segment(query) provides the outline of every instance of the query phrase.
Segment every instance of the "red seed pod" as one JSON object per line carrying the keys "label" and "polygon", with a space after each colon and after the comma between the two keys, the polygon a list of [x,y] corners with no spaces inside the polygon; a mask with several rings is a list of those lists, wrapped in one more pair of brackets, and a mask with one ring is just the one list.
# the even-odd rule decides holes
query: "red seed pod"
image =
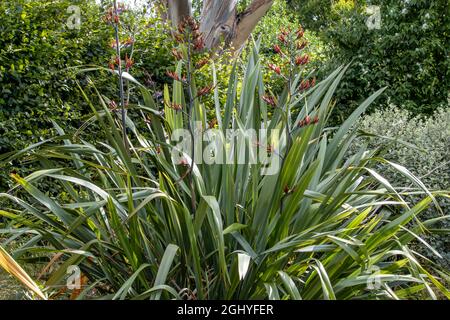
{"label": "red seed pod", "polygon": [[174,36],[175,39],[177,43],[182,43],[184,40],[184,38],[182,34],[176,33]]}
{"label": "red seed pod", "polygon": [[316,78],[314,77],[311,81],[310,86],[311,84],[311,87],[315,86],[316,82]]}
{"label": "red seed pod", "polygon": [[309,57],[308,55],[305,55],[301,56],[297,56],[295,59],[295,64],[298,65],[304,65],[308,63],[309,61]]}
{"label": "red seed pod", "polygon": [[113,71],[115,71],[115,63],[113,62],[109,62],[108,65],[109,69]]}
{"label": "red seed pod", "polygon": [[285,36],[288,36],[290,32],[290,31],[289,27],[288,29],[281,28],[280,33]]}
{"label": "red seed pod", "polygon": [[286,195],[287,194],[291,191],[288,185],[285,185],[283,189],[283,191]]}
{"label": "red seed pod", "polygon": [[304,120],[300,120],[298,126],[301,127],[305,126],[305,121]]}

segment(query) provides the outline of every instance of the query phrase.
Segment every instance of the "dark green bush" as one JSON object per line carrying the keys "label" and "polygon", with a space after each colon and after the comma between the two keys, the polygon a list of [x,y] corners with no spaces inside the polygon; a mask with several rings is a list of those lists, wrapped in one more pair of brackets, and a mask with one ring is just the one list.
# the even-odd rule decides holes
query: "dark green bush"
{"label": "dark green bush", "polygon": [[[347,116],[364,96],[369,88],[388,86],[383,96],[374,106],[387,106],[390,102],[415,114],[432,114],[435,109],[446,104],[450,88],[450,61],[449,57],[450,47],[450,6],[448,0],[412,0],[406,1],[376,0],[334,1],[310,0],[303,5],[298,5],[298,11],[306,26],[318,31],[330,48],[329,53],[330,59],[329,68],[332,69],[337,65],[354,60],[337,94],[337,109],[341,112],[339,121]],[[381,15],[380,29],[369,29],[366,24],[368,16],[365,9],[370,5],[379,6]],[[293,4],[301,2],[293,0]]]}

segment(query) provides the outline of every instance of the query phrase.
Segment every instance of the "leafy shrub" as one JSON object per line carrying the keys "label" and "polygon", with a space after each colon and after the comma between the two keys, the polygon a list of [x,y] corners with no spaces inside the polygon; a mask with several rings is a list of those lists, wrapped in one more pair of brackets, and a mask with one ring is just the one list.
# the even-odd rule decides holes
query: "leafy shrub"
{"label": "leafy shrub", "polygon": [[[425,0],[393,1],[389,0],[367,0],[344,1],[308,0],[305,5],[298,5],[299,16],[305,19],[306,26],[317,30],[329,47],[330,69],[344,62],[354,61],[346,78],[337,92],[339,116],[335,121],[342,121],[364,97],[368,89],[375,85],[388,87],[375,106],[386,106],[391,103],[407,110],[414,114],[432,114],[435,109],[446,106],[450,88],[450,32],[450,3],[446,0],[429,1]],[[367,15],[366,8],[370,5],[379,6],[381,15],[380,29],[369,29],[366,25]],[[294,5],[300,1],[291,0]]]}
{"label": "leafy shrub", "polygon": [[[360,122],[360,129],[369,133],[389,137],[389,140],[377,138],[371,138],[369,142],[369,148],[382,148],[386,159],[406,166],[430,188],[436,190],[446,190],[450,194],[450,108],[438,109],[432,117],[426,118],[418,116],[414,117],[410,112],[394,107],[388,109],[376,111],[372,114],[364,117]],[[448,233],[450,229],[450,219],[443,220],[438,227],[444,230],[442,234],[430,235],[426,237],[428,242],[436,248],[442,255],[443,259],[438,261],[449,269],[450,265],[450,239]],[[388,166],[379,165],[379,170],[396,186],[405,185],[406,179]],[[450,199],[441,198],[440,204],[445,214],[450,212]],[[431,209],[424,214],[428,218],[435,218],[439,215],[437,210]],[[353,148],[355,150],[368,139],[360,139]],[[427,249],[423,249],[422,253],[432,258]],[[403,142],[409,143],[417,148],[406,145]],[[418,196],[411,198],[416,202]],[[394,142],[397,140],[402,142]]]}
{"label": "leafy shrub", "polygon": [[[87,77],[79,75],[80,68],[106,67],[114,52],[110,45],[113,34],[113,29],[102,22],[103,10],[94,0],[84,1],[16,0],[18,1],[1,1],[0,6],[0,16],[2,21],[0,32],[0,154],[20,149],[30,144],[49,138],[55,134],[51,121],[55,121],[66,130],[67,134],[72,134],[89,119],[90,110],[78,89],[76,81],[80,82],[81,86],[87,87]],[[134,76],[151,87],[155,86],[160,89],[167,80],[165,72],[173,63],[169,53],[172,43],[168,34],[158,19],[146,17],[134,12],[126,16],[126,31],[128,37],[137,39],[134,45],[134,58],[137,62]],[[117,86],[108,72],[98,70],[89,74],[103,94],[110,96],[117,96]],[[34,169],[31,165],[12,163],[4,166],[0,173],[0,191],[12,187],[7,182],[8,173],[12,171],[24,174]],[[72,5],[79,5],[81,16],[80,29],[70,29],[65,25],[72,13],[66,11]],[[82,137],[95,140],[98,129],[89,127],[93,129]]]}
{"label": "leafy shrub", "polygon": [[[378,91],[365,101],[331,138],[326,123],[333,108],[332,96],[346,69],[342,67],[308,91],[299,92],[296,85],[286,87],[280,95],[269,99],[263,81],[257,46],[249,58],[242,79],[234,71],[225,86],[229,87],[227,101],[223,106],[215,94],[219,136],[230,127],[245,135],[246,130],[259,130],[262,123],[272,132],[288,130],[291,139],[271,140],[261,148],[269,151],[269,163],[281,162],[279,170],[269,175],[262,175],[263,163],[237,163],[238,153],[231,153],[233,164],[193,164],[186,153],[182,162],[171,154],[176,144],[171,138],[175,129],[192,128],[196,119],[207,129],[203,100],[209,99],[207,95],[192,100],[188,96],[199,97],[194,80],[185,82],[173,81],[172,94],[167,90],[164,103],[155,102],[146,86],[136,84],[142,95],[139,105],[132,106],[129,111],[150,118],[144,127],[127,120],[132,148],[126,151],[121,135],[121,120],[108,108],[102,94],[95,98],[100,102],[92,110],[107,139],[93,143],[65,140],[63,144],[50,142],[34,146],[3,161],[26,156],[29,161],[46,158],[42,168],[27,177],[13,176],[14,181],[35,199],[29,203],[11,193],[0,195],[22,207],[0,211],[15,227],[8,229],[13,237],[29,233],[32,238],[13,253],[14,258],[26,261],[30,254],[43,253],[45,264],[50,258],[48,252],[59,252],[60,266],[41,287],[49,297],[55,294],[53,287],[62,283],[68,265],[79,265],[91,286],[79,295],[84,298],[92,286],[102,298],[125,299],[189,298],[194,299],[289,299],[418,298],[435,297],[435,291],[450,298],[450,292],[418,262],[408,245],[422,229],[415,218],[434,200],[432,194],[409,208],[376,172],[377,154],[364,148],[348,160],[343,158],[356,132],[351,125],[383,91]],[[35,186],[43,178],[51,180],[65,190],[65,199],[49,197]],[[375,270],[380,273],[380,286],[367,287]],[[186,73],[187,62],[178,62],[176,78]],[[247,146],[251,147],[263,138],[244,135]],[[71,158],[72,166],[60,166],[60,158]],[[415,180],[406,169],[397,166],[398,170]],[[42,294],[32,282],[27,283],[36,293]],[[267,111],[273,107],[273,117],[269,120]],[[422,221],[428,228],[435,221]],[[239,85],[242,89],[240,95],[235,94]]]}

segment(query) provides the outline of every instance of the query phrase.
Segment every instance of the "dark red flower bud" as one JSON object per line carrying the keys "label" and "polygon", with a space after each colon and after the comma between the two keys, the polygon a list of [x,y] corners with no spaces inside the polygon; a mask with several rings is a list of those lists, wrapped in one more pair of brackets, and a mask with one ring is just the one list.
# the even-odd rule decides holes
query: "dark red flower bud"
{"label": "dark red flower bud", "polygon": [[172,78],[173,80],[180,81],[180,79],[177,73],[172,71],[167,71],[166,73],[168,77]]}
{"label": "dark red flower bud", "polygon": [[182,53],[177,50],[174,47],[172,50],[172,53],[176,60],[182,60],[183,58]]}
{"label": "dark red flower bud", "polygon": [[291,190],[288,185],[285,185],[283,189],[283,192],[286,194],[290,193]]}
{"label": "dark red flower bud", "polygon": [[213,87],[212,85],[208,86],[207,86],[198,90],[197,97],[200,97],[210,93]]}
{"label": "dark red flower bud", "polygon": [[182,106],[181,104],[173,103],[172,103],[170,107],[175,110],[178,111],[182,110]]}
{"label": "dark red flower bud", "polygon": [[279,75],[281,74],[281,69],[280,67],[273,64],[269,64],[268,66],[270,70],[271,69],[272,70]]}
{"label": "dark red flower bud", "polygon": [[300,50],[304,49],[308,44],[309,43],[305,40],[297,42],[297,49]]}
{"label": "dark red flower bud", "polygon": [[269,105],[273,107],[277,106],[276,105],[276,102],[274,97],[273,96],[269,96],[265,95],[261,97],[263,98],[262,99]]}
{"label": "dark red flower bud", "polygon": [[311,121],[311,119],[309,115],[307,116],[306,116],[304,120],[305,120],[305,125],[309,125]]}
{"label": "dark red flower bud", "polygon": [[302,91],[310,88],[310,84],[309,80],[304,80],[300,83],[299,90]]}
{"label": "dark red flower bud", "polygon": [[115,101],[111,100],[109,103],[109,107],[112,111],[113,110],[117,109],[117,105]]}
{"label": "dark red flower bud", "polygon": [[313,123],[316,124],[319,122],[319,117],[316,115],[313,120]]}
{"label": "dark red flower bud", "polygon": [[197,64],[196,65],[196,69],[200,69],[204,66],[209,62],[209,59],[205,58],[200,60],[199,60]]}
{"label": "dark red flower bud", "polygon": [[194,42],[194,50],[199,51],[203,50],[205,47],[205,43],[203,37],[201,37],[197,38]]}
{"label": "dark red flower bud", "polygon": [[286,36],[284,34],[280,34],[278,37],[278,39],[281,43],[286,44],[287,44]]}
{"label": "dark red flower bud", "polygon": [[308,63],[309,61],[309,57],[308,55],[305,55],[301,56],[297,56],[295,59],[295,64],[298,65],[304,65]]}
{"label": "dark red flower bud", "polygon": [[273,48],[276,53],[280,54],[282,51],[279,45],[274,45],[274,47]]}
{"label": "dark red flower bud", "polygon": [[128,57],[126,54],[125,61],[125,65],[126,69],[130,69],[134,64],[134,63],[133,59],[129,58]]}
{"label": "dark red flower bud", "polygon": [[300,26],[296,33],[297,39],[298,39],[302,38],[304,34],[304,30],[303,30],[302,26]]}

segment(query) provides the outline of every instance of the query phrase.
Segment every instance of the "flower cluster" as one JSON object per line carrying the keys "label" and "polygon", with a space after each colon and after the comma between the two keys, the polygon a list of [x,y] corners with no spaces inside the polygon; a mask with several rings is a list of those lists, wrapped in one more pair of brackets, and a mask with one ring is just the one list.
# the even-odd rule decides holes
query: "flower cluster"
{"label": "flower cluster", "polygon": [[[199,30],[199,24],[193,17],[187,17],[179,24],[177,29],[174,32],[174,37],[179,46],[172,49],[172,54],[176,61],[183,61],[187,67],[187,75],[181,75],[174,71],[167,70],[166,75],[173,80],[182,82],[186,86],[190,85],[189,80],[194,72],[202,68],[209,63],[210,59],[208,55],[205,51],[205,43],[203,35]],[[213,87],[212,85],[207,85],[197,91],[196,96],[192,97],[192,99],[198,98],[207,95],[212,91]]]}
{"label": "flower cluster", "polygon": [[308,114],[304,119],[300,120],[298,125],[299,127],[303,127],[312,124],[317,124],[319,121],[319,117],[317,116],[314,117],[314,119],[311,119],[311,118]]}
{"label": "flower cluster", "polygon": [[103,17],[103,21],[107,23],[114,24],[118,24],[120,21],[120,13],[127,11],[127,9],[123,3],[119,3],[117,6],[117,10],[114,9],[114,7],[109,8],[106,12],[106,13]]}
{"label": "flower cluster", "polygon": [[[310,59],[309,55],[303,52],[309,43],[304,37],[304,29],[300,26],[297,30],[293,31],[289,29],[281,29],[277,38],[279,42],[273,46],[273,51],[280,56],[282,61],[280,65],[269,63],[267,67],[277,75],[281,76],[287,80],[289,80],[287,75],[291,76],[295,72],[297,68],[304,66],[309,63]],[[314,86],[315,82],[303,82],[298,89],[301,90]]]}

